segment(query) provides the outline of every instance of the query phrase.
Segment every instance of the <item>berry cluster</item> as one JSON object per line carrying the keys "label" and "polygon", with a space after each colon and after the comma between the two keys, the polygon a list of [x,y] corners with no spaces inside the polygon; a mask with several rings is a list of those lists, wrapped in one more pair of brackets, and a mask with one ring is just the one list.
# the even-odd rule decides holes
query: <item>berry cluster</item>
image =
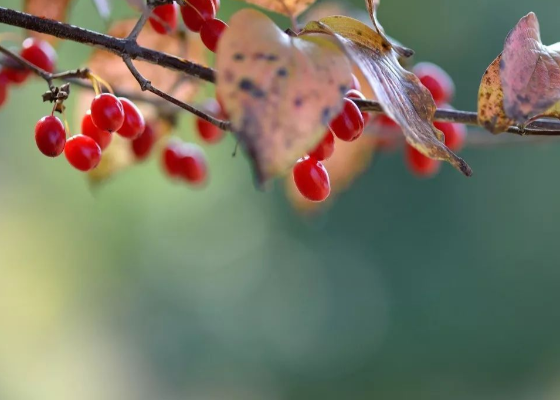
{"label": "berry cluster", "polygon": [[342,111],[330,122],[328,130],[319,144],[305,157],[297,161],[293,169],[293,179],[300,193],[306,198],[311,201],[322,201],[326,200],[330,193],[330,182],[328,172],[322,162],[328,159],[333,155],[335,148],[335,136],[340,140],[347,142],[351,142],[357,140],[363,133],[365,125],[369,122],[370,117],[368,113],[362,113],[358,107],[351,99],[355,98],[360,99],[365,99],[365,96],[360,92],[361,88],[358,79],[353,74],[353,86],[345,95]]}
{"label": "berry cluster", "polygon": [[[55,66],[57,57],[56,52],[52,46],[47,42],[39,39],[32,38],[28,38],[23,41],[19,54],[26,61],[46,71],[51,73],[55,70]],[[27,81],[31,74],[31,71],[22,67],[17,61],[10,59],[5,59],[6,65],[0,69],[0,107],[4,104],[8,97],[8,88],[10,84],[20,85]]]}
{"label": "berry cluster", "polygon": [[[136,105],[126,98],[119,98],[109,93],[101,93],[94,98],[89,109],[83,117],[81,127],[82,133],[71,137],[66,141],[66,130],[64,124],[54,115],[44,117],[37,124],[35,130],[35,137],[37,146],[42,153],[49,157],[56,157],[64,152],[69,163],[75,168],[81,171],[86,172],[96,168],[101,160],[102,153],[111,143],[113,132],[133,141],[132,148],[139,147],[140,158],[147,156],[154,141],[144,139],[146,132],[146,125],[143,115]],[[153,136],[152,129],[148,129],[147,137]],[[138,141],[142,141],[142,146],[134,145]],[[151,143],[149,148],[144,144],[147,142]]]}
{"label": "berry cluster", "polygon": [[[445,71],[435,64],[424,62],[416,65],[412,71],[418,77],[420,81],[430,92],[437,106],[443,108],[451,109],[452,107],[448,104],[453,98],[455,89],[452,79]],[[406,144],[404,154],[406,163],[410,170],[416,175],[420,177],[430,177],[436,174],[440,170],[441,162],[427,157],[408,144]],[[466,126],[459,124],[444,122],[435,122],[433,125],[444,133],[446,146],[452,151],[457,152],[461,150],[465,143],[466,133]],[[390,118],[384,115],[379,115],[374,120],[375,125],[385,133],[399,133],[399,126]],[[395,140],[390,136],[385,135],[380,138],[377,144],[380,149],[389,149],[395,147]]]}
{"label": "berry cluster", "polygon": [[200,33],[201,40],[210,51],[216,52],[217,46],[219,39],[227,27],[227,24],[221,20],[215,17],[220,7],[220,0],[187,0],[185,5],[180,7],[175,3],[155,7],[149,21],[154,30],[161,34],[173,33],[177,27],[177,21],[179,10],[186,27],[193,32]]}

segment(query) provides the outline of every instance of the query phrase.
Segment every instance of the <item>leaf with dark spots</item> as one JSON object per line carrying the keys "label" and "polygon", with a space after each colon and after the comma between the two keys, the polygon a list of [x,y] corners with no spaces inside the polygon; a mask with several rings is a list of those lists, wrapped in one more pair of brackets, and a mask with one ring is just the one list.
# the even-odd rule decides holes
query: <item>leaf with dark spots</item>
{"label": "leaf with dark spots", "polygon": [[542,114],[560,100],[560,45],[546,46],[542,44],[538,19],[534,13],[531,13],[521,19],[514,29],[509,33],[506,39],[500,63],[500,76],[504,95],[503,104],[506,115],[518,123],[522,124],[533,118]]}
{"label": "leaf with dark spots", "polygon": [[430,93],[420,82],[416,76],[403,68],[399,63],[399,56],[391,44],[387,45],[386,39],[377,32],[359,21],[346,17],[328,17],[319,21],[309,23],[302,33],[316,32],[335,36],[347,53],[361,70],[386,114],[400,125],[408,142],[422,153],[431,158],[448,161],[465,175],[469,176],[473,173],[466,162],[449,150],[443,142],[443,133],[433,126],[433,118],[436,110],[436,106]]}
{"label": "leaf with dark spots", "polygon": [[295,38],[289,36],[277,27],[266,15],[252,9],[243,9],[229,20],[229,27],[220,40],[216,57],[217,81],[217,92],[231,121],[233,132],[250,157],[254,167],[257,183],[261,184],[278,175],[286,173],[300,157],[317,145],[325,131],[328,123],[342,108],[344,94],[338,89],[342,86],[348,88],[351,83],[351,66],[344,53],[332,39],[323,35],[312,35]]}

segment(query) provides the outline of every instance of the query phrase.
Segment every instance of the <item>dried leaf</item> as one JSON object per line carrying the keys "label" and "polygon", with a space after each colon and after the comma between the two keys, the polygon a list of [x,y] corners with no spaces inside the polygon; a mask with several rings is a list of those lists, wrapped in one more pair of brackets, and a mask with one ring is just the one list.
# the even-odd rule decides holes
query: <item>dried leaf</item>
{"label": "dried leaf", "polygon": [[328,171],[331,184],[331,194],[326,203],[311,202],[301,195],[299,191],[296,187],[291,174],[286,177],[286,190],[288,198],[295,209],[303,213],[313,213],[323,209],[335,199],[336,195],[347,189],[354,181],[355,179],[363,173],[370,164],[375,152],[375,148],[376,138],[372,136],[363,134],[358,140],[351,142],[344,142],[336,139],[335,152],[329,160],[323,162]]}
{"label": "dried leaf", "polygon": [[313,35],[297,38],[290,37],[283,32],[264,14],[250,9],[243,9],[231,18],[229,28],[221,38],[217,54],[217,91],[231,120],[233,129],[238,139],[249,155],[254,166],[257,181],[260,185],[273,177],[283,173],[320,141],[328,123],[341,109],[343,96],[351,83],[351,69],[347,58],[337,45],[324,36]]}
{"label": "dried leaf", "polygon": [[478,96],[478,119],[479,123],[492,133],[498,133],[503,132],[515,122],[512,119],[508,118],[503,107],[503,98],[504,96],[501,83],[500,72],[501,53],[492,63],[488,68],[482,78]]}
{"label": "dried leaf", "polygon": [[506,115],[518,123],[525,123],[530,119],[542,114],[560,100],[560,53],[558,45],[549,47],[542,45],[538,20],[534,13],[530,13],[523,17],[512,31],[507,35],[500,65],[500,74],[504,97],[503,103]]}
{"label": "dried leaf", "polygon": [[296,17],[312,5],[317,0],[242,0],[247,2],[261,7],[265,9],[292,17]]}
{"label": "dried leaf", "polygon": [[416,76],[402,68],[398,60],[398,55],[394,47],[380,34],[359,21],[346,17],[337,16],[325,18],[319,21],[308,24],[303,32],[316,32],[334,35],[364,74],[386,114],[398,123],[402,128],[407,141],[425,155],[431,158],[448,161],[464,174],[469,176],[473,173],[466,162],[449,150],[443,142],[443,133],[433,126],[433,122],[436,106],[430,93],[420,82]]}
{"label": "dried leaf", "polygon": [[[169,123],[158,118],[161,110],[149,103],[144,102],[140,99],[158,100],[158,97],[148,92],[142,92],[138,84],[120,57],[100,49],[96,49],[87,64],[91,71],[109,83],[115,91],[134,95],[135,101],[140,107],[147,121],[158,121],[159,127],[155,127],[155,131],[162,135],[167,135],[172,127]],[[198,35],[191,34],[187,36],[181,33],[170,35],[159,35],[147,24],[138,37],[138,44],[164,52],[177,55],[201,64],[206,64],[205,56],[206,52]],[[136,60],[135,64],[138,70],[158,88],[184,101],[190,101],[196,94],[200,83],[178,72],[165,70],[158,66]],[[105,180],[125,168],[133,165],[136,161],[132,154],[130,142],[115,135],[111,144],[104,152],[101,163],[89,176],[91,181],[96,183]],[[118,37],[126,37],[135,24],[136,20],[123,20],[115,23],[110,29],[108,34]],[[82,91],[81,95],[82,105],[77,108],[78,122],[88,108],[93,96],[92,91]]]}
{"label": "dried leaf", "polygon": [[[24,0],[24,12],[38,16],[42,18],[51,19],[63,22],[66,22],[67,16],[72,0]],[[51,43],[55,43],[57,39],[53,36],[30,31],[27,32],[31,36],[40,38]]]}

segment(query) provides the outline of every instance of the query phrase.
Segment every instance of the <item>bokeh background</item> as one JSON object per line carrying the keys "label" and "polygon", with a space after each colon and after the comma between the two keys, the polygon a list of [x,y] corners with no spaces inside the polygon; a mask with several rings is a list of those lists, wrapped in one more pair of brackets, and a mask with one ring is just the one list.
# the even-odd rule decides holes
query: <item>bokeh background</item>
{"label": "bokeh background", "polygon": [[[378,155],[373,166],[328,209],[314,218],[302,217],[289,206],[280,183],[266,194],[254,189],[245,158],[232,158],[233,139],[206,149],[211,162],[211,184],[203,191],[172,184],[161,173],[157,159],[122,174],[94,191],[62,158],[53,160],[40,156],[33,141],[33,124],[49,110],[39,99],[45,83],[36,81],[11,93],[9,104],[0,110],[0,400],[235,399],[455,399],[558,399],[560,395],[560,227],[559,142],[473,147],[462,153],[476,173],[468,180],[448,166],[433,180],[417,180],[408,172],[399,153]],[[451,74],[457,86],[456,107],[474,111],[479,80],[486,67],[501,50],[506,33],[530,10],[539,15],[545,44],[559,40],[560,7],[551,0],[383,0],[379,15],[389,34],[417,51],[416,59],[436,62]],[[73,23],[97,30],[105,29],[89,0],[78,0],[70,16]],[[69,69],[84,64],[90,49],[66,42],[60,48],[60,68]],[[222,0],[221,17],[225,19],[245,3]],[[192,122],[186,115],[180,122],[179,135],[193,139]],[[134,14],[122,0],[114,0],[116,18]],[[21,9],[19,0],[0,0],[0,5]],[[363,8],[362,0],[353,0],[356,8]]]}

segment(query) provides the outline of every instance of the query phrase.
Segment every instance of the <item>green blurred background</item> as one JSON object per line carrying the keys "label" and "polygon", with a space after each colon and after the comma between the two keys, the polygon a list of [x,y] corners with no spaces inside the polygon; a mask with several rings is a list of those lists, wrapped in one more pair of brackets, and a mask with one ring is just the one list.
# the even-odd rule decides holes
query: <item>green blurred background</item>
{"label": "green blurred background", "polygon": [[[280,183],[267,194],[254,189],[246,160],[232,157],[233,139],[206,149],[211,160],[211,184],[201,191],[174,185],[162,176],[156,160],[129,171],[92,192],[83,177],[61,159],[53,160],[40,156],[33,141],[33,126],[50,108],[39,101],[45,83],[36,81],[11,93],[10,101],[0,112],[0,400],[177,399],[455,399],[558,399],[560,395],[560,254],[556,248],[560,234],[559,189],[555,172],[560,169],[559,142],[466,149],[463,154],[476,173],[468,180],[448,166],[433,180],[417,180],[406,170],[399,153],[379,156],[373,166],[321,216],[305,219],[290,208]],[[457,86],[456,108],[475,110],[479,80],[485,68],[501,50],[506,33],[530,10],[539,15],[545,44],[559,40],[560,6],[551,0],[383,0],[379,15],[389,34],[417,51],[417,60],[435,61],[451,74]],[[90,1],[78,0],[70,18],[73,23],[100,31],[104,28]],[[72,69],[84,63],[90,49],[66,42],[60,48],[60,69]],[[221,18],[226,19],[244,3],[222,0]],[[115,0],[116,16],[133,15],[123,0]],[[191,120],[181,120],[181,136],[192,139]],[[19,0],[0,0],[0,5],[20,9]]]}

